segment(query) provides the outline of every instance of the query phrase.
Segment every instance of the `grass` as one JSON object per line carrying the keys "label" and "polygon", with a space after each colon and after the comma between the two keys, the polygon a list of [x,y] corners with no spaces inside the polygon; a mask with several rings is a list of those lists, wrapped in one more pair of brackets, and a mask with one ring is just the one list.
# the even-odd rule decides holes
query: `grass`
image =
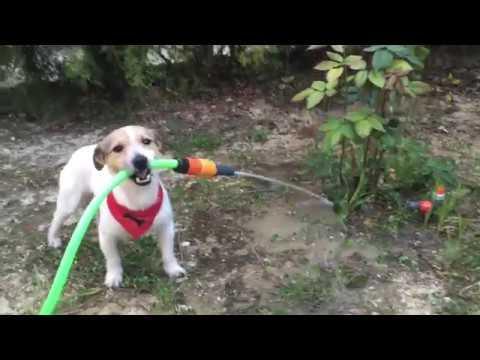
{"label": "grass", "polygon": [[[159,301],[155,311],[174,312],[176,303],[176,285],[171,283],[164,273],[160,253],[156,241],[151,235],[141,239],[134,244],[120,244],[124,273],[124,279],[122,287],[142,293],[149,293],[157,297]],[[85,241],[80,250],[71,275],[70,282],[75,284],[76,289],[74,294],[64,299],[61,304],[61,309],[70,309],[80,306],[85,302],[104,290],[103,282],[105,273],[104,257],[97,243],[90,241]]]}
{"label": "grass", "polygon": [[299,274],[295,276],[284,286],[280,290],[280,296],[289,303],[297,305],[310,306],[317,306],[331,299],[332,295],[332,285],[333,275],[331,273],[321,269],[314,269],[304,274]]}
{"label": "grass", "polygon": [[254,129],[249,137],[252,142],[259,143],[263,143],[267,142],[270,135],[270,134],[271,133],[264,129]]}
{"label": "grass", "polygon": [[404,208],[399,208],[393,210],[389,216],[384,219],[378,219],[380,220],[377,224],[378,229],[392,235],[398,235],[400,228],[413,220],[413,215],[415,215],[414,210],[410,211]]}
{"label": "grass", "polygon": [[141,239],[137,242],[124,247],[125,253],[123,257],[124,273],[124,287],[131,288],[141,292],[153,293],[160,287],[164,285],[166,277],[163,270],[160,251],[158,248],[156,239],[151,236],[148,236]]}
{"label": "grass", "polygon": [[184,136],[176,137],[177,141],[169,144],[169,146],[174,153],[176,158],[181,158],[186,156],[193,155],[197,152],[202,151],[210,154],[220,147],[222,144],[222,140],[220,136],[206,133],[197,133],[196,135]]}
{"label": "grass", "polygon": [[254,185],[246,181],[240,180],[240,181],[232,179],[225,181],[214,181],[207,179],[196,179],[191,187],[187,189],[182,185],[176,186],[171,192],[172,202],[178,206],[187,206],[195,210],[205,211],[213,206],[217,206],[221,208],[225,211],[236,211],[251,205],[261,206],[265,202],[266,198],[264,194],[256,192]]}
{"label": "grass", "polygon": [[441,314],[456,315],[480,315],[480,302],[473,303],[470,299],[469,301],[456,297],[455,297],[450,301],[444,304],[441,310]]}
{"label": "grass", "polygon": [[341,265],[337,272],[337,278],[342,285],[346,288],[350,290],[355,289],[360,289],[366,287],[370,276],[368,272],[358,268],[352,266],[346,265]]}

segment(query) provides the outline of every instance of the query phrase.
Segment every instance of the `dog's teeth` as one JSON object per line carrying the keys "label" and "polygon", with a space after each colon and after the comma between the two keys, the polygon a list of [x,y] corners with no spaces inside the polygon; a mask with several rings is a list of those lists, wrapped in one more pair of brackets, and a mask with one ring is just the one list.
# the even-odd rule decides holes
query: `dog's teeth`
{"label": "dog's teeth", "polygon": [[140,184],[146,183],[150,181],[151,179],[151,174],[149,174],[144,178],[136,177],[136,182]]}

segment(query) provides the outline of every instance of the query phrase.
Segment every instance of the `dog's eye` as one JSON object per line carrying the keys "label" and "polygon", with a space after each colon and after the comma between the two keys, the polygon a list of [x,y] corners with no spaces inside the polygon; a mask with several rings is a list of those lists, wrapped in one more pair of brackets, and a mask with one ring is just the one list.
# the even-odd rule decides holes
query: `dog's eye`
{"label": "dog's eye", "polygon": [[123,148],[123,145],[118,145],[114,147],[113,150],[114,152],[119,153],[123,150],[124,146]]}
{"label": "dog's eye", "polygon": [[152,141],[149,139],[144,139],[143,138],[142,143],[146,145],[150,145]]}

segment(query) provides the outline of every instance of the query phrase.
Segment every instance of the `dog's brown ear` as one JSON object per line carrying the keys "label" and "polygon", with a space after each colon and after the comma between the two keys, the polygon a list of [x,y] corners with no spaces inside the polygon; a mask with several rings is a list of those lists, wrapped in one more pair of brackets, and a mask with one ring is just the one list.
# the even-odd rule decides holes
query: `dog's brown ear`
{"label": "dog's brown ear", "polygon": [[96,147],[94,151],[93,160],[95,168],[99,171],[102,170],[105,164],[105,156],[106,154],[104,149],[102,145],[102,143],[101,143],[96,146]]}

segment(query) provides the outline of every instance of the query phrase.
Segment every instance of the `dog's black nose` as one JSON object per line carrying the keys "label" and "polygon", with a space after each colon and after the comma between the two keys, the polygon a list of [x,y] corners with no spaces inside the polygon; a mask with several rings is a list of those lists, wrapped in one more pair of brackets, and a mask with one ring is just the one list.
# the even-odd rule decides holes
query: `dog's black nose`
{"label": "dog's black nose", "polygon": [[148,160],[145,156],[141,155],[136,155],[133,160],[133,164],[136,170],[142,171],[146,169],[147,169],[148,164]]}

